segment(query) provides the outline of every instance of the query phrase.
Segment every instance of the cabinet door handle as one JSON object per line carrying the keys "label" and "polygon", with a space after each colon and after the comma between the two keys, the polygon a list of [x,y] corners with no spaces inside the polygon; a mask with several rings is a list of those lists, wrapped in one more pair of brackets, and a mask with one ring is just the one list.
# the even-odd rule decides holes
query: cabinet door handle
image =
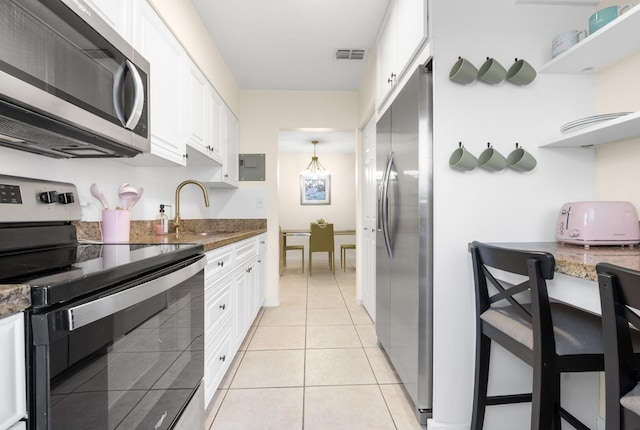
{"label": "cabinet door handle", "polygon": [[252,271],[252,267],[250,267],[246,269],[246,272],[249,273]]}
{"label": "cabinet door handle", "polygon": [[219,360],[224,362],[226,359],[226,355],[222,355],[224,356],[220,356],[219,359]]}
{"label": "cabinet door handle", "polygon": [[223,304],[219,306],[220,309],[225,310],[226,306],[226,304]]}
{"label": "cabinet door handle", "polygon": [[219,261],[218,264],[219,267],[223,267],[224,265],[224,261]]}

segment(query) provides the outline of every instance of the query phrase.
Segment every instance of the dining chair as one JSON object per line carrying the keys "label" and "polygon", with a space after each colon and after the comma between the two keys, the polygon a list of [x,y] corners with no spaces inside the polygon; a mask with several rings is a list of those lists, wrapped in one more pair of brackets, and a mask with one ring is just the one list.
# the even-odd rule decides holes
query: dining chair
{"label": "dining chair", "polygon": [[343,267],[343,271],[346,271],[346,251],[350,249],[355,250],[356,246],[355,244],[343,244],[340,246],[341,250],[340,259],[341,267]]}
{"label": "dining chair", "polygon": [[328,260],[330,269],[335,275],[335,265],[334,250],[335,246],[334,241],[334,235],[333,224],[326,224],[320,225],[316,223],[310,223],[310,229],[309,252],[308,258],[309,276],[312,276],[312,254],[315,252],[328,252]]}
{"label": "dining chair", "polygon": [[286,268],[286,252],[292,250],[301,251],[302,267],[302,271],[304,274],[304,245],[287,245],[285,246],[284,247],[284,265]]}
{"label": "dining chair", "polygon": [[605,430],[640,429],[640,373],[633,351],[638,351],[638,330],[640,330],[640,318],[637,313],[640,309],[640,272],[606,263],[596,264],[599,287],[603,328],[605,373],[605,409],[606,421]]}
{"label": "dining chair", "polygon": [[[473,242],[470,247],[473,265],[476,305],[476,365],[471,430],[483,429],[486,406],[526,402],[531,402],[531,418],[530,429],[535,430],[560,430],[562,418],[576,429],[589,430],[586,426],[560,405],[561,374],[565,372],[587,372],[604,370],[604,361],[601,322],[599,317],[565,304],[549,301],[546,280],[554,279],[555,259],[550,253],[522,251]],[[493,341],[532,367],[533,381],[531,393],[523,393],[492,396],[487,396],[491,347]]]}

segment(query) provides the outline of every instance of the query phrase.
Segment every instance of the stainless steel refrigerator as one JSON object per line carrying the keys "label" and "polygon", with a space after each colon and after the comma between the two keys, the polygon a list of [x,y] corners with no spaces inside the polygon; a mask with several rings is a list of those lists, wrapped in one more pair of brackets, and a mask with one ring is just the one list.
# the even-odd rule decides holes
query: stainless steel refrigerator
{"label": "stainless steel refrigerator", "polygon": [[376,251],[376,328],[379,345],[384,348],[413,402],[417,418],[423,425],[432,414],[432,333],[433,243],[432,239],[433,221],[433,202],[432,84],[431,63],[415,71],[391,105],[377,123],[376,138],[376,162],[378,193]]}

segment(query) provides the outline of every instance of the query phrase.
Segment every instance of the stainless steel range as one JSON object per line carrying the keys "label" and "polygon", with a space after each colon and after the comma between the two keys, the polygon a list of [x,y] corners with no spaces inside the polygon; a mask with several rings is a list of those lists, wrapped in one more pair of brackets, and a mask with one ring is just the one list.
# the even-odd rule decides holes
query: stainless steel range
{"label": "stainless steel range", "polygon": [[134,429],[204,428],[201,381],[203,377],[204,289],[204,258],[202,246],[194,244],[99,244],[78,242],[73,221],[81,217],[74,184],[0,175],[0,284],[25,284],[31,287],[32,308],[27,311],[27,357],[29,397],[28,422],[30,429]]}

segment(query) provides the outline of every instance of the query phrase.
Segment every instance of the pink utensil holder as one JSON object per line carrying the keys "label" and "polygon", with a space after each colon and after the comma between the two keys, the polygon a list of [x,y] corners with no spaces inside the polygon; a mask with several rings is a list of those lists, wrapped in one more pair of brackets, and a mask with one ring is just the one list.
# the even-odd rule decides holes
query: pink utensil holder
{"label": "pink utensil holder", "polygon": [[103,242],[108,243],[129,242],[130,228],[130,211],[126,210],[102,210],[102,228]]}

